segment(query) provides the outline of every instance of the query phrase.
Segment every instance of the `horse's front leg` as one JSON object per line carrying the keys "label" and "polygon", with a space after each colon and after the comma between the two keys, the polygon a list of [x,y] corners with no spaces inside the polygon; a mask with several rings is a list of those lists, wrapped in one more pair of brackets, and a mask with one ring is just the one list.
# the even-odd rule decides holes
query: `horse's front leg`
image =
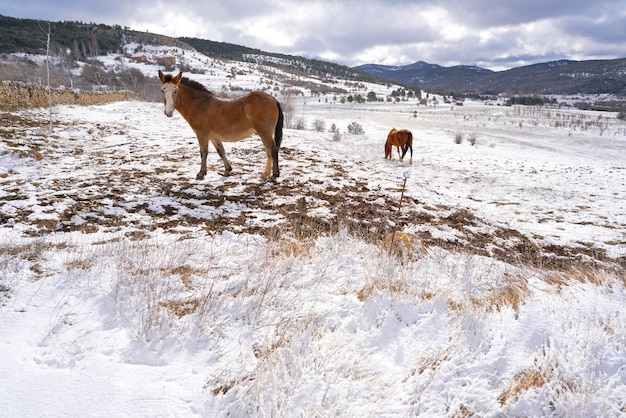
{"label": "horse's front leg", "polygon": [[200,153],[201,161],[200,170],[197,174],[196,179],[201,181],[205,177],[207,170],[206,161],[207,163],[208,149],[208,140],[205,138],[198,137],[198,140],[200,149]]}
{"label": "horse's front leg", "polygon": [[231,174],[232,168],[230,164],[227,159],[224,147],[221,141],[214,140],[210,141],[212,142],[224,164],[224,176],[228,176]]}

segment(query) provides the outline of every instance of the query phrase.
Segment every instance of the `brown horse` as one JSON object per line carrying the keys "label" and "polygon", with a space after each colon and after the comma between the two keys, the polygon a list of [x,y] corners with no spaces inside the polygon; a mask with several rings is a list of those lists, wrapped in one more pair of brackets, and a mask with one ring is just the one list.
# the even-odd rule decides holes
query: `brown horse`
{"label": "brown horse", "polygon": [[245,139],[255,133],[260,136],[267,154],[267,162],[262,178],[270,178],[270,167],[272,171],[271,180],[279,176],[278,153],[281,143],[284,117],[280,103],[273,97],[261,91],[252,92],[242,97],[230,100],[218,97],[199,83],[182,76],[182,71],[177,75],[165,74],[159,70],[158,74],[162,84],[165,116],[171,117],[177,109],[196,134],[200,148],[201,166],[196,178],[203,179],[207,172],[206,164],[209,141],[214,145],[225,166],[224,176],[230,175],[232,168],[226,157],[225,150],[222,142],[233,142]]}
{"label": "brown horse", "polygon": [[[385,158],[392,159],[392,147],[396,146],[398,153],[399,159],[402,160],[410,148],[411,154],[410,162],[412,162],[412,156],[413,152],[412,148],[413,136],[411,131],[405,129],[399,130],[393,128],[389,133],[386,141],[385,148]],[[399,152],[402,146],[402,154]]]}

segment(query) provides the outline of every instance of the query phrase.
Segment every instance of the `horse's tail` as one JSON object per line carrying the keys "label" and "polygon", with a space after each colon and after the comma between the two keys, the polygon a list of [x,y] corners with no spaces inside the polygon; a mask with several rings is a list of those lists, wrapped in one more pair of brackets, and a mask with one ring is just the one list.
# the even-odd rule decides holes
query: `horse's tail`
{"label": "horse's tail", "polygon": [[403,150],[402,157],[403,159],[409,149],[412,145],[412,132],[408,131],[407,134],[407,140],[403,147]]}
{"label": "horse's tail", "polygon": [[278,109],[278,118],[275,129],[274,139],[277,149],[280,149],[281,144],[283,135],[283,130],[284,116],[281,105],[277,100],[276,102]]}

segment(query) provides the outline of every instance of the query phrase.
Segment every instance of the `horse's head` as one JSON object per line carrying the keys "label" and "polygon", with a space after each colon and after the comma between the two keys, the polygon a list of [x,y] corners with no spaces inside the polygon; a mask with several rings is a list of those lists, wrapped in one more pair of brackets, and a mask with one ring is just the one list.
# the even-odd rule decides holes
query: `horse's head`
{"label": "horse's head", "polygon": [[179,72],[175,77],[170,74],[165,74],[159,70],[158,74],[159,78],[162,83],[161,89],[163,94],[164,110],[165,115],[169,117],[172,116],[177,104],[177,94],[179,90],[179,84],[181,80],[182,76],[182,72]]}
{"label": "horse's head", "polygon": [[389,133],[385,144],[385,158],[389,158],[391,157],[392,147],[392,141],[394,134],[398,131],[394,128],[392,128]]}

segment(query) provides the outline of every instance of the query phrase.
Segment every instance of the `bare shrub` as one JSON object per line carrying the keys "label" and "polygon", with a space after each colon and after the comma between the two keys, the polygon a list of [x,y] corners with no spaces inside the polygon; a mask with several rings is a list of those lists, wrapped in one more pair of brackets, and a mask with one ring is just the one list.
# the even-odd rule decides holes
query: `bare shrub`
{"label": "bare shrub", "polygon": [[463,142],[464,134],[460,132],[456,132],[454,136],[454,141],[456,144],[460,144]]}
{"label": "bare shrub", "polygon": [[294,121],[292,128],[298,130],[304,130],[306,129],[306,125],[305,121],[301,118],[298,118],[298,119]]}
{"label": "bare shrub", "polygon": [[347,129],[350,134],[357,135],[364,135],[364,133],[365,133],[363,128],[359,123],[355,122],[352,122],[348,125]]}
{"label": "bare shrub", "polygon": [[321,132],[325,131],[325,121],[321,119],[316,119],[313,123],[313,129],[317,132]]}

